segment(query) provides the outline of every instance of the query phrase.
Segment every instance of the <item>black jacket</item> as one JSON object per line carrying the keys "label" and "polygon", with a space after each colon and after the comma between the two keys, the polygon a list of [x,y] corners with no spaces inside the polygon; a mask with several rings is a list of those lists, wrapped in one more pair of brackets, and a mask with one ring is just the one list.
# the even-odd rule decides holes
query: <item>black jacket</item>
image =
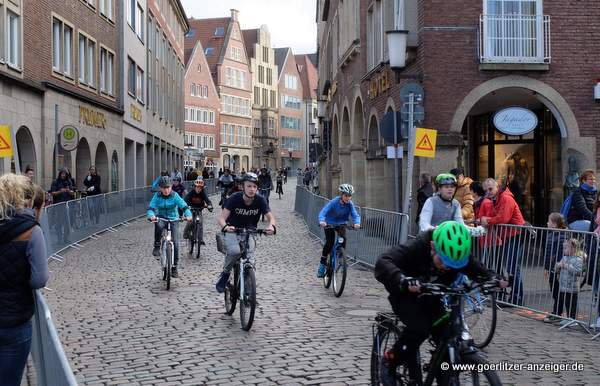
{"label": "black jacket", "polygon": [[[101,194],[101,178],[98,174],[91,176],[91,179],[88,179],[88,176],[85,177],[83,181],[83,185],[85,186],[87,195],[94,195]],[[89,188],[93,186],[95,188],[92,192],[86,190]]]}
{"label": "black jacket", "polygon": [[22,213],[0,223],[0,327],[13,327],[25,323],[34,315],[34,300],[33,291],[30,285],[31,267],[26,253],[28,241],[15,241],[14,239],[37,224],[33,215],[28,213]]}
{"label": "black jacket", "polygon": [[495,276],[494,272],[487,269],[471,255],[469,262],[464,268],[457,270],[440,271],[435,267],[431,254],[431,245],[433,230],[420,233],[416,239],[409,240],[406,244],[390,248],[378,257],[375,266],[375,278],[384,285],[390,294],[390,300],[399,297],[417,295],[401,291],[401,282],[404,277],[415,277],[424,282],[434,282],[450,286],[456,279],[459,272],[464,274],[473,280],[478,281],[489,280]]}
{"label": "black jacket", "polygon": [[[57,192],[63,188],[67,188],[74,191],[74,186],[69,178],[64,179],[64,180],[59,177],[52,183],[50,192]],[[53,203],[58,203],[68,201],[74,197],[68,192],[64,192],[53,196]]]}
{"label": "black jacket", "polygon": [[570,224],[575,221],[582,220],[595,221],[593,210],[593,206],[597,196],[597,192],[589,192],[580,187],[573,191],[571,206],[569,212],[567,216],[567,223]]}
{"label": "black jacket", "polygon": [[263,189],[267,189],[272,190],[273,188],[273,184],[272,179],[270,174],[262,174],[258,176],[258,188],[262,190]]}
{"label": "black jacket", "polygon": [[193,188],[185,197],[186,203],[192,208],[204,208],[204,206],[212,206],[212,203],[208,197],[207,193],[203,188],[199,194]]}

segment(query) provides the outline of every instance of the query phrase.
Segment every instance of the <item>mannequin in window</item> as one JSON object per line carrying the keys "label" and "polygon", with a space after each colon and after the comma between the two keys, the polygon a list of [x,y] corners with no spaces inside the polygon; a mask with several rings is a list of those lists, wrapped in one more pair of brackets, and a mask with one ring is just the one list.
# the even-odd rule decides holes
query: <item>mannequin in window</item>
{"label": "mannequin in window", "polygon": [[580,181],[579,183],[580,176],[578,170],[577,161],[575,157],[571,155],[568,158],[568,168],[569,166],[568,172],[565,178],[564,189],[564,196],[565,198],[574,190],[580,186]]}

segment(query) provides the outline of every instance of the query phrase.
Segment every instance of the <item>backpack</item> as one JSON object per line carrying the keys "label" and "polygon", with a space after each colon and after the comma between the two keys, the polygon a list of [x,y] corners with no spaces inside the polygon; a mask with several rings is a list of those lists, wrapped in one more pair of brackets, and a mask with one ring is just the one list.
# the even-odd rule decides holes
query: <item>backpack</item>
{"label": "backpack", "polygon": [[571,192],[566,198],[563,203],[560,210],[560,214],[566,219],[568,216],[572,203],[573,192]]}

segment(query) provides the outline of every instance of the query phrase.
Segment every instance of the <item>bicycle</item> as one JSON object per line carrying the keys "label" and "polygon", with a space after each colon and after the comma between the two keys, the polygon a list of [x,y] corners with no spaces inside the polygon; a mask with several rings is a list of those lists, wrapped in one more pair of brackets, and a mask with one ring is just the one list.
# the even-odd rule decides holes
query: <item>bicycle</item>
{"label": "bicycle", "polygon": [[[495,333],[497,322],[497,308],[496,300],[497,292],[494,291],[484,295],[479,288],[475,288],[463,296],[462,303],[464,320],[468,331],[471,336],[474,346],[480,349],[487,347],[491,342]],[[465,283],[468,279],[465,275],[461,274],[460,283]]]}
{"label": "bicycle", "polygon": [[234,233],[244,237],[240,243],[241,253],[233,267],[235,273],[230,276],[225,288],[224,297],[225,309],[227,315],[232,315],[235,310],[236,304],[239,299],[240,309],[240,321],[242,329],[246,331],[250,330],[252,326],[255,314],[256,304],[256,281],[254,264],[249,259],[248,254],[250,239],[250,235],[268,235],[265,229],[236,228]]}
{"label": "bicycle", "polygon": [[[433,295],[442,297],[445,313],[434,323],[429,341],[433,347],[430,360],[422,368],[427,374],[425,381],[421,383],[422,379],[416,380],[417,384],[429,386],[436,380],[437,384],[452,385],[456,386],[467,383],[478,385],[483,381],[490,385],[502,385],[496,372],[485,368],[488,363],[479,353],[477,349],[465,340],[462,309],[462,301],[465,295],[477,288],[484,294],[495,291],[498,286],[498,281],[495,280],[472,286],[463,284],[458,287],[449,287],[441,284],[429,283],[421,283],[421,296]],[[381,373],[396,342],[403,333],[401,322],[395,314],[387,313],[378,313],[372,328],[373,340],[371,359],[371,385],[382,385]],[[406,367],[400,364],[394,374],[397,385],[405,385],[414,384],[415,380],[411,380]],[[473,365],[474,369],[455,370],[458,365]],[[421,364],[421,356],[418,352],[418,363]],[[418,374],[418,378],[422,378],[422,374]]]}
{"label": "bicycle", "polygon": [[345,236],[340,235],[339,232],[342,229],[354,230],[354,228],[344,224],[335,226],[329,225],[325,226],[324,229],[334,229],[337,235],[336,236],[334,244],[326,262],[326,271],[323,280],[324,286],[327,290],[333,281],[333,292],[336,297],[340,297],[344,291],[347,275],[347,260],[342,246],[346,240]]}
{"label": "bicycle", "polygon": [[162,272],[162,280],[166,282],[166,289],[170,291],[172,270],[174,263],[174,245],[171,224],[183,221],[183,219],[171,220],[157,216],[157,220],[150,222],[157,222],[162,221],[167,225],[163,229],[160,245],[160,260]]}
{"label": "bicycle", "polygon": [[197,245],[196,254],[196,258],[200,259],[201,242],[203,239],[203,221],[202,210],[207,207],[210,213],[214,209],[205,205],[203,208],[193,208],[191,209],[193,217],[190,233],[189,241],[190,245],[190,249],[189,254],[193,256],[194,249],[194,245]]}

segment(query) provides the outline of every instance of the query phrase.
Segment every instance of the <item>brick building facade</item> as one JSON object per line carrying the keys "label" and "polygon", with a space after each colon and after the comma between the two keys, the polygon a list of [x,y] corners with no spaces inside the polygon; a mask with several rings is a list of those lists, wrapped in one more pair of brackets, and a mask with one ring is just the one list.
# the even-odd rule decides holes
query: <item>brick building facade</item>
{"label": "brick building facade", "polygon": [[[481,180],[491,175],[513,189],[527,219],[533,223],[543,224],[548,212],[558,210],[563,199],[563,185],[570,159],[580,171],[598,166],[596,131],[600,113],[592,92],[599,74],[597,64],[591,59],[600,49],[591,37],[593,22],[600,13],[600,5],[590,0],[568,5],[558,1],[524,0],[514,1],[470,0],[466,2],[449,1],[383,0],[350,2],[319,0],[317,10],[319,57],[319,93],[329,100],[326,118],[330,123],[333,149],[329,189],[345,180],[357,186],[356,200],[360,205],[389,209],[393,209],[393,163],[385,158],[385,141],[379,136],[379,127],[385,112],[401,110],[400,87],[412,81],[424,87],[425,120],[418,125],[439,130],[436,158],[417,158],[413,179],[413,187],[420,172],[428,172],[434,175],[462,165],[471,177]],[[385,30],[408,29],[406,66],[396,74],[390,69]],[[494,124],[494,118],[521,119],[522,110],[532,124],[529,129],[516,135],[513,129]],[[394,4],[399,4],[401,19],[394,21]]]}

